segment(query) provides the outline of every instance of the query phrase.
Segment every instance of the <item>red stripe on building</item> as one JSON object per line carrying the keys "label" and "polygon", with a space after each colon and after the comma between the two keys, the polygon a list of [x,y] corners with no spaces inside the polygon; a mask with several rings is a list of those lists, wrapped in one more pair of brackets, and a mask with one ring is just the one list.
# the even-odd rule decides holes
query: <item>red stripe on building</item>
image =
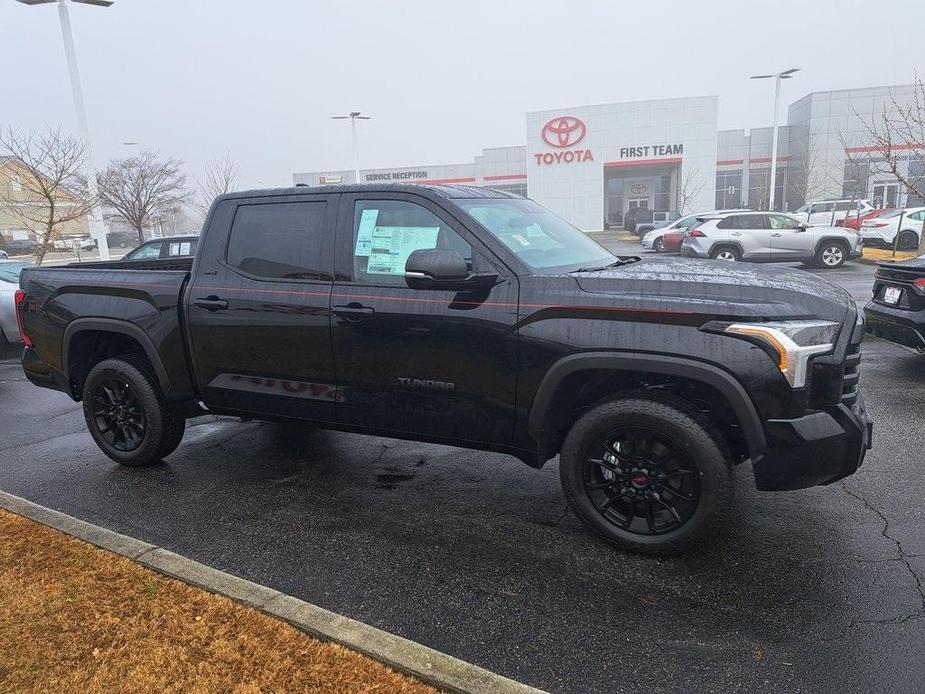
{"label": "red stripe on building", "polygon": [[484,176],[484,181],[491,181],[514,180],[520,180],[527,179],[527,174],[511,174],[509,175],[504,175]]}
{"label": "red stripe on building", "polygon": [[[864,147],[855,147],[845,149],[849,153],[860,153],[883,152],[887,150],[887,147],[875,146],[866,146]],[[925,148],[925,144],[900,144],[896,145],[891,145],[890,150],[907,150]]]}
{"label": "red stripe on building", "polygon": [[720,166],[729,165],[740,165],[744,163],[744,160],[718,160],[716,164]]}
{"label": "red stripe on building", "polygon": [[444,184],[467,183],[475,183],[477,178],[471,177],[467,178],[434,179],[418,179],[411,181],[411,183],[428,184]]}
{"label": "red stripe on building", "polygon": [[648,165],[667,164],[677,164],[682,162],[682,157],[677,157],[675,158],[668,158],[624,161],[612,162],[604,162],[604,168]]}
{"label": "red stripe on building", "polygon": [[[753,158],[748,161],[752,164],[759,163],[771,163],[771,157],[764,157],[762,158]],[[788,156],[781,156],[777,157],[777,162],[785,161],[789,161],[790,157]]]}

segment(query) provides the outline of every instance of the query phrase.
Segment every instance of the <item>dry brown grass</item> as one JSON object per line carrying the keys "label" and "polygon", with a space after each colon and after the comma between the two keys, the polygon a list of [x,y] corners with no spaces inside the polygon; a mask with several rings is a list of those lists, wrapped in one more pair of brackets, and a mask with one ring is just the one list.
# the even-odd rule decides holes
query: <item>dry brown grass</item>
{"label": "dry brown grass", "polygon": [[912,258],[918,255],[918,251],[897,251],[894,258],[893,250],[880,249],[869,247],[863,248],[863,258],[881,261],[897,261]]}
{"label": "dry brown grass", "polygon": [[0,510],[0,692],[170,692],[401,692],[431,692],[435,690],[343,647],[318,641],[290,626],[233,601],[162,576],[123,558],[21,517]]}

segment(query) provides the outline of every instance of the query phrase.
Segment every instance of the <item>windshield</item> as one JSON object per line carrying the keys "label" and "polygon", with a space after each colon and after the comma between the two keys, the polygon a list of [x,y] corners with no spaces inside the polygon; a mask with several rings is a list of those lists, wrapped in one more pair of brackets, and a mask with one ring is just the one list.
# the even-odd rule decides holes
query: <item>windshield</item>
{"label": "windshield", "polygon": [[454,201],[479,222],[531,269],[555,272],[565,272],[580,268],[603,267],[615,262],[618,258],[592,240],[584,233],[531,200],[521,199],[463,199]]}
{"label": "windshield", "polygon": [[18,284],[21,270],[32,265],[31,263],[14,261],[4,262],[0,262],[0,281]]}

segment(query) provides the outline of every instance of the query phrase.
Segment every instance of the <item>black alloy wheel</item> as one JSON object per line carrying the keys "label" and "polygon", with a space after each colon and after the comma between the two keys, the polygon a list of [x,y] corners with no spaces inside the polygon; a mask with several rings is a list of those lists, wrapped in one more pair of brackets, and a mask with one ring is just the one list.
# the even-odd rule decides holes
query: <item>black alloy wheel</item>
{"label": "black alloy wheel", "polygon": [[142,444],[146,431],[146,421],[143,409],[138,397],[126,381],[116,378],[111,378],[96,386],[93,394],[94,402],[93,408],[97,429],[104,440],[117,451],[128,452],[135,450]]}
{"label": "black alloy wheel", "polygon": [[700,500],[700,477],[695,463],[676,441],[662,433],[648,428],[632,426],[615,430],[599,442],[585,462],[582,478],[586,493],[597,511],[609,522],[628,532],[641,535],[659,535],[678,529],[692,517]]}

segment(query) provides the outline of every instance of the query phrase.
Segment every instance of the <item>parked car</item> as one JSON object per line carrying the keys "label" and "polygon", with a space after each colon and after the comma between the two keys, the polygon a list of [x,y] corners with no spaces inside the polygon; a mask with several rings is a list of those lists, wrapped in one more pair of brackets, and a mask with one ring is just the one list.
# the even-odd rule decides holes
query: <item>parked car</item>
{"label": "parked car", "polygon": [[8,239],[3,244],[3,250],[11,257],[21,255],[28,255],[34,253],[38,247],[38,243],[31,239]]}
{"label": "parked car", "polygon": [[874,218],[863,221],[860,229],[860,233],[865,245],[876,247],[883,247],[892,248],[895,242],[898,249],[903,250],[914,250],[918,248],[921,234],[925,220],[925,206],[912,208],[892,210]]}
{"label": "parked car", "polygon": [[107,233],[107,243],[110,248],[130,248],[138,245],[138,234],[134,231],[113,231]]}
{"label": "parked car", "polygon": [[635,233],[637,215],[643,211],[642,208],[629,208],[623,215],[622,223],[624,231],[631,233]]}
{"label": "parked car", "polygon": [[869,211],[860,213],[851,212],[844,219],[836,221],[835,226],[840,226],[858,231],[863,221],[877,217],[887,212],[891,211],[892,208],[880,208]]}
{"label": "parked car", "polygon": [[916,258],[900,262],[880,263],[876,272],[871,301],[864,308],[867,331],[877,336],[914,349],[925,354],[925,254]]}
{"label": "parked car", "polygon": [[185,257],[190,257],[194,255],[199,242],[199,236],[177,236],[160,238],[149,241],[128,252],[122,259],[127,260],[148,260]]}
{"label": "parked car", "polygon": [[82,251],[95,249],[98,245],[96,240],[89,237],[66,237],[57,239],[52,244],[52,249],[58,251]]}
{"label": "parked car", "polygon": [[685,231],[695,223],[699,217],[737,211],[748,211],[744,208],[737,209],[719,210],[707,213],[698,213],[686,215],[663,227],[651,230],[642,237],[641,241],[642,247],[659,252],[677,252],[680,248]]}
{"label": "parked car", "polygon": [[22,269],[33,266],[30,262],[11,260],[0,261],[0,348],[9,343],[21,343],[21,339],[17,324],[15,305],[15,294],[19,287],[19,280]]}
{"label": "parked car", "polygon": [[831,483],[855,472],[869,447],[871,426],[857,385],[862,325],[851,296],[811,273],[781,269],[615,256],[574,227],[528,199],[509,193],[462,186],[350,185],[232,193],[214,202],[194,261],[135,264],[130,261],[24,270],[18,302],[26,346],[21,361],[28,380],[81,401],[89,431],[105,455],[126,466],[155,464],[179,447],[187,418],[207,412],[302,421],[309,425],[508,453],[537,468],[556,456],[565,494],[578,517],[605,540],[641,552],[666,552],[699,545],[731,521],[734,464],[749,460],[758,488],[786,490]]}
{"label": "parked car", "polygon": [[679,211],[659,211],[641,210],[636,217],[636,225],[634,233],[641,237],[650,231],[667,226],[681,217]]}
{"label": "parked car", "polygon": [[862,242],[860,236],[846,229],[837,227],[809,226],[792,216],[783,213],[754,211],[731,213],[704,218],[687,231],[681,249],[682,254],[693,257],[710,258],[728,261],[773,262],[801,262],[830,269],[840,267],[845,261],[862,256]]}
{"label": "parked car", "polygon": [[846,218],[850,212],[852,216],[859,212],[863,214],[875,209],[868,200],[856,200],[834,199],[807,203],[793,212],[792,216],[805,223],[809,226],[830,226]]}

